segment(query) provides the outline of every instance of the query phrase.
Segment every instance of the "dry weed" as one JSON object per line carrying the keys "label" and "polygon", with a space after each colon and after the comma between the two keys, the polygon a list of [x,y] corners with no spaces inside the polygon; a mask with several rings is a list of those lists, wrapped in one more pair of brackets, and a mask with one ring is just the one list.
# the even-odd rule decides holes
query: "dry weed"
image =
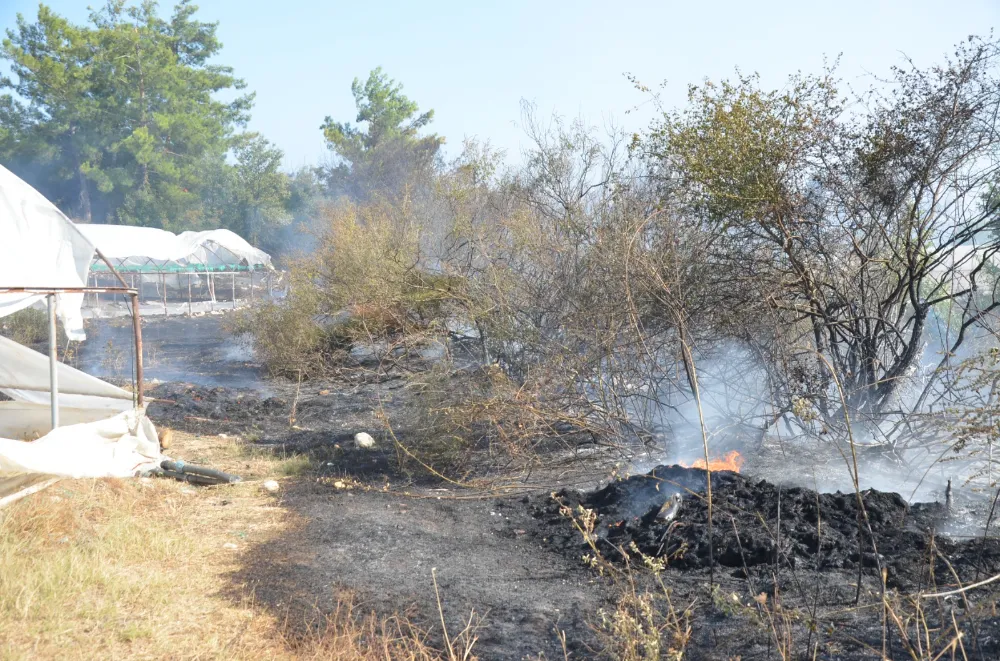
{"label": "dry weed", "polygon": [[245,552],[288,531],[296,522],[278,498],[261,490],[258,480],[302,471],[303,459],[252,453],[240,438],[196,437],[177,433],[175,448],[188,459],[242,474],[247,482],[202,490],[170,480],[66,480],[0,511],[0,659],[56,658],[237,659],[376,659],[395,658],[419,660],[470,658],[475,626],[451,638],[453,646],[441,653],[428,643],[428,634],[412,626],[405,618],[358,614],[346,600],[306,639],[294,627],[255,604],[251,591],[233,584]]}

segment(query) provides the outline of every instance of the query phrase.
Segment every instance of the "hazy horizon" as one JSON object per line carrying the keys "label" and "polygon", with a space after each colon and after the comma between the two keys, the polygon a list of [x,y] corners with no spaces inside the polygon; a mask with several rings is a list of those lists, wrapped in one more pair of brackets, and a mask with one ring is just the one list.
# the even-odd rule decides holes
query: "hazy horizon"
{"label": "hazy horizon", "polygon": [[[733,2],[711,5],[630,1],[618,4],[613,15],[595,2],[538,6],[521,1],[499,7],[446,2],[416,8],[401,2],[385,3],[378,13],[359,5],[293,1],[276,6],[256,0],[202,0],[197,18],[217,22],[224,47],[216,62],[232,66],[258,96],[249,128],[260,132],[284,150],[286,170],[323,162],[329,157],[319,127],[326,115],[352,123],[356,115],[349,85],[378,65],[404,86],[404,92],[424,109],[436,110],[431,130],[447,138],[445,156],[453,159],[467,136],[490,142],[515,161],[524,140],[519,120],[521,99],[535,104],[542,118],[555,113],[596,125],[614,123],[632,132],[646,127],[654,112],[647,96],[634,89],[624,75],[629,72],[651,87],[667,80],[661,99],[670,107],[684,102],[688,84],[731,76],[737,67],[745,73],[759,72],[765,85],[778,86],[794,71],[816,72],[840,56],[840,74],[848,84],[867,84],[866,76],[884,74],[907,55],[923,66],[937,62],[970,33],[985,35],[1000,22],[1000,5],[990,0],[962,0],[941,13],[938,3],[892,1],[807,7],[785,0],[762,7]],[[38,4],[30,0],[0,0],[0,27],[12,28],[18,11],[33,20]],[[87,21],[87,3],[79,0],[55,0],[47,5],[76,23]],[[161,13],[169,13],[173,4],[161,2]]]}

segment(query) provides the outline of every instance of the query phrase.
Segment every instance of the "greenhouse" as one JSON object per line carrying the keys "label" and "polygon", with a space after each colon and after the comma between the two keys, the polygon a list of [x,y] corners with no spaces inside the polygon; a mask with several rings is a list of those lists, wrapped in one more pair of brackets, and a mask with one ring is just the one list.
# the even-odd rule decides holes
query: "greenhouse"
{"label": "greenhouse", "polygon": [[[224,229],[176,234],[156,228],[114,225],[78,224],[80,230],[109,260],[119,272],[138,273],[177,273],[242,272],[271,269],[271,259],[268,254],[254,247],[234,232]],[[108,267],[102,263],[96,263],[91,268],[92,272],[108,271]]]}
{"label": "greenhouse", "polygon": [[[224,229],[196,232],[190,231],[177,234],[157,228],[114,225],[78,224],[78,228],[96,247],[114,268],[138,291],[144,304],[154,303],[156,310],[150,308],[147,313],[160,311],[164,314],[214,310],[220,300],[226,301],[228,307],[237,307],[238,301],[251,301],[258,296],[271,296],[274,280],[270,254],[256,248],[234,232]],[[90,267],[88,283],[98,286],[114,278],[107,264],[96,260]],[[103,304],[116,302],[113,297],[94,295],[85,303],[90,315],[99,314]]]}

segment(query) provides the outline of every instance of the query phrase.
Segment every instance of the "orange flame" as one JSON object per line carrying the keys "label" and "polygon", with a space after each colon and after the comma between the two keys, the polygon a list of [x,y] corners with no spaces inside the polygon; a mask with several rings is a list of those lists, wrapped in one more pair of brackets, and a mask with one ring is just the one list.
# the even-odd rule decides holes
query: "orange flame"
{"label": "orange flame", "polygon": [[[712,459],[708,462],[708,468],[712,471],[725,471],[740,472],[744,459],[739,452],[734,450],[727,453],[724,457]],[[699,459],[690,464],[680,462],[680,465],[689,468],[706,468],[706,463],[704,459]]]}

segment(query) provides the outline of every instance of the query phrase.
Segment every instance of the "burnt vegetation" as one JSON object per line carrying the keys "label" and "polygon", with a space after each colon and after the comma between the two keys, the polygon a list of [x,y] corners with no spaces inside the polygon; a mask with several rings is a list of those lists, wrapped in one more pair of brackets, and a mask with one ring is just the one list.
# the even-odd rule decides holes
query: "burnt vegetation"
{"label": "burnt vegetation", "polygon": [[[691,87],[687,105],[663,111],[645,133],[630,136],[522,111],[531,145],[515,168],[484,144],[469,142],[453,163],[434,155],[441,140],[418,133],[431,120],[384,78],[353,89],[368,130],[329,121],[323,127],[338,158],[328,174],[332,192],[313,219],[315,250],[291,262],[292,285],[285,301],[261,304],[237,321],[273,374],[299,381],[364,372],[369,383],[393,382],[399,414],[380,417],[401,465],[449,480],[541,467],[587,445],[709,461],[734,447],[749,455],[775,437],[791,457],[808,444],[838,456],[846,496],[721,476],[721,483],[685,473],[690,498],[673,525],[647,512],[618,512],[607,491],[625,490],[630,504],[641,489],[627,480],[590,495],[564,492],[536,507],[547,543],[561,544],[611,575],[628,575],[619,609],[601,622],[620,658],[679,658],[701,627],[669,597],[672,589],[636,591],[635,567],[662,582],[672,572],[703,572],[715,591],[709,608],[752,613],[767,634],[767,650],[787,659],[837,653],[836,636],[820,636],[822,606],[869,603],[880,613],[881,629],[861,633],[848,652],[930,659],[943,652],[993,654],[982,616],[991,596],[973,605],[963,587],[998,571],[995,544],[936,539],[950,513],[942,504],[910,508],[905,497],[863,489],[868,456],[906,471],[928,471],[937,462],[955,462],[956,488],[996,497],[991,450],[997,434],[996,363],[1000,76],[997,41],[972,38],[934,68],[903,64],[869,91],[846,93],[834,71],[793,77],[779,90],[764,89],[753,75]],[[961,595],[964,619],[930,608],[922,596],[937,590]],[[811,598],[801,581],[826,571],[839,582],[828,601]],[[733,576],[751,597],[724,604]],[[667,495],[657,487],[649,506],[661,506]],[[987,535],[993,516],[972,526]],[[797,583],[795,594],[781,595],[785,581]]]}
{"label": "burnt vegetation", "polygon": [[[265,397],[175,383],[158,385],[150,415],[193,434],[238,431],[260,452],[305,451],[290,468],[309,474],[288,502],[312,489],[362,493],[389,485],[510,488],[513,475],[524,492],[573,470],[588,477],[618,461],[610,480],[591,492],[561,489],[498,500],[495,533],[560,556],[559,568],[611,588],[614,601],[589,618],[599,649],[560,637],[562,652],[619,659],[770,658],[990,659],[999,656],[996,442],[1000,432],[1000,40],[971,37],[934,67],[905,62],[864,91],[847,90],[834,68],[768,90],[755,75],[691,86],[686,104],[672,109],[636,80],[659,111],[648,129],[633,135],[521,109],[529,146],[517,160],[472,140],[450,161],[426,111],[380,68],[354,83],[355,124],[327,117],[320,128],[332,155],[326,166],[281,173],[282,151],[246,127],[254,100],[230,68],[207,63],[222,49],[213,24],[195,20],[196,8],[183,0],[167,22],[151,3],[110,2],[77,27],[42,6],[35,25],[20,18],[0,49],[11,70],[0,88],[0,159],[77,218],[178,229],[231,227],[277,255],[288,272],[287,295],[234,313],[228,330],[251,343],[279,395]],[[26,343],[42,339],[41,317],[28,310],[8,318],[0,333]],[[910,479],[910,494],[868,488],[885,467]],[[748,476],[769,451],[787,483],[775,484]],[[733,472],[720,456],[742,452],[748,473]],[[362,426],[377,436],[374,449],[353,442]]]}
{"label": "burnt vegetation", "polygon": [[[888,81],[863,94],[845,95],[833,70],[819,76],[794,76],[780,92],[762,89],[754,76],[692,87],[686,107],[669,110],[642,135],[600,134],[577,122],[544,121],[527,105],[523,121],[532,145],[513,169],[486,145],[469,142],[454,163],[426,156],[441,140],[417,133],[431,120],[380,72],[354,90],[367,131],[329,121],[324,126],[337,163],[327,171],[332,192],[312,222],[317,249],[291,261],[292,283],[287,300],[262,304],[239,323],[274,374],[304,379],[363,363],[376,371],[400,371],[439,415],[430,416],[469,443],[481,442],[481,430],[461,420],[464,411],[481,420],[486,409],[518,422],[486,425],[527,447],[559,426],[577,428],[603,443],[670,443],[673,416],[693,400],[700,375],[707,389],[723,387],[736,405],[707,413],[761,437],[783,427],[797,436],[825,435],[846,442],[848,430],[900,453],[907,447],[941,438],[932,414],[947,412],[951,424],[970,403],[971,373],[991,356],[996,310],[998,91],[996,42],[972,39],[936,68],[899,67]],[[420,166],[378,170],[408,148]],[[351,193],[341,182],[354,176],[366,193]],[[551,424],[525,424],[534,413]]]}

